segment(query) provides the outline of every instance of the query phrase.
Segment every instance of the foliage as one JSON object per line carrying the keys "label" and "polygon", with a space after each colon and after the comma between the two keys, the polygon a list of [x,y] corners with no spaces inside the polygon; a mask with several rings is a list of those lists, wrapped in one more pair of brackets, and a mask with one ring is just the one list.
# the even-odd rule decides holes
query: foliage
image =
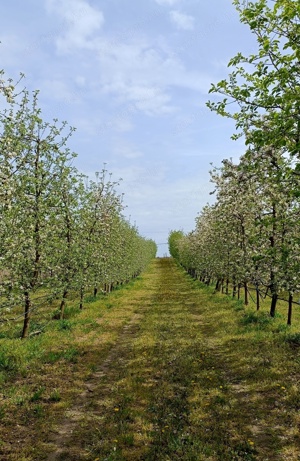
{"label": "foliage", "polygon": [[170,255],[174,258],[177,259],[179,255],[179,252],[178,243],[183,236],[185,234],[181,231],[171,231],[169,235],[168,242]]}
{"label": "foliage", "polygon": [[79,173],[71,163],[76,154],[70,151],[67,145],[74,128],[69,128],[66,122],[59,124],[57,118],[51,123],[43,121],[42,114],[38,104],[38,91],[31,93],[24,89],[14,96],[14,87],[10,80],[6,81],[2,71],[0,77],[0,95],[5,98],[4,108],[0,112],[0,259],[0,324],[21,317],[19,306],[23,304],[23,325],[22,338],[29,336],[31,316],[44,304],[60,299],[59,311],[55,318],[63,319],[69,293],[76,290],[80,295],[80,307],[83,307],[84,293],[89,290],[108,292],[118,284],[127,282],[138,275],[156,254],[156,243],[140,236],[137,228],[126,221],[122,214],[124,209],[123,196],[116,192],[117,182],[113,181],[105,168],[91,180]]}
{"label": "foliage", "polygon": [[233,69],[228,78],[212,86],[210,92],[226,96],[221,102],[209,101],[208,107],[220,115],[234,118],[238,132],[232,139],[244,136],[247,149],[237,165],[231,160],[223,160],[221,168],[212,168],[211,179],[215,187],[216,203],[203,209],[196,221],[195,230],[177,242],[178,251],[176,257],[192,275],[208,283],[212,280],[216,280],[216,288],[227,291],[230,283],[233,287],[233,297],[242,285],[245,293],[245,304],[248,304],[248,285],[254,286],[257,291],[257,309],[259,309],[260,289],[268,290],[271,295],[270,316],[275,317],[277,299],[280,295],[288,294],[289,300],[288,325],[291,323],[293,297],[300,292],[300,250],[298,230],[300,207],[299,197],[300,121],[300,103],[299,28],[300,6],[297,0],[275,0],[271,3],[266,0],[245,3],[239,0],[233,0],[242,23],[247,24],[257,41],[257,52],[247,57],[240,52],[228,63]]}
{"label": "foliage", "polygon": [[[246,135],[247,143],[257,147],[262,147],[272,145],[277,149],[281,149],[300,156],[300,120],[299,111],[300,103],[299,88],[300,68],[299,64],[300,54],[300,35],[299,30],[300,8],[298,0],[276,0],[271,3],[266,0],[249,1],[245,7],[245,2],[238,0],[234,0],[234,4],[240,16],[241,22],[249,27],[251,32],[255,37],[257,45],[257,52],[247,57],[240,52],[227,64],[234,69],[227,78],[212,86],[210,92],[224,95],[226,97],[220,102],[209,101],[208,106],[212,110],[223,116],[233,117],[240,135]],[[265,130],[265,126],[269,126],[269,130]],[[232,136],[235,140],[237,135]]]}

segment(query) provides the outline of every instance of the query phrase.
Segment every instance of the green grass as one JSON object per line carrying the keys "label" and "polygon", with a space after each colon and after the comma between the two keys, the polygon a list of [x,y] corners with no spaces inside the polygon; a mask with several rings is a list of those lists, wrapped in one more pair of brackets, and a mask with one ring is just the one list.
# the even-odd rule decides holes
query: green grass
{"label": "green grass", "polygon": [[[46,459],[56,449],[61,449],[58,459],[72,460],[165,461],[282,461],[300,461],[299,415],[300,403],[299,367],[300,363],[300,316],[295,308],[293,327],[286,327],[286,305],[278,303],[278,313],[273,320],[268,315],[269,302],[262,303],[261,311],[256,312],[254,303],[244,308],[241,302],[220,294],[190,278],[171,259],[156,259],[146,273],[133,283],[93,302],[82,311],[68,307],[70,314],[64,321],[53,321],[42,335],[23,341],[11,338],[0,338],[0,380],[1,384],[0,409],[0,459],[32,461]],[[22,444],[14,444],[15,437],[24,440]]]}

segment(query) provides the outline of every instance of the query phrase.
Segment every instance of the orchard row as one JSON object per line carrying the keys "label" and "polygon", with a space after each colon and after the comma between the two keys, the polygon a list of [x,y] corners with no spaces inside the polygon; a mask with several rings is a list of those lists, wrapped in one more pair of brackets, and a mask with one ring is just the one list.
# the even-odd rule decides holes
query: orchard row
{"label": "orchard row", "polygon": [[23,305],[23,338],[28,336],[30,329],[30,318],[43,298],[43,306],[54,299],[60,300],[58,317],[63,318],[67,297],[70,292],[78,292],[82,309],[85,294],[92,290],[93,294],[109,291],[118,284],[126,283],[141,272],[156,253],[156,243],[140,236],[136,227],[130,224],[122,215],[124,208],[122,197],[116,190],[118,184],[111,179],[105,168],[91,180],[80,173],[71,162],[75,156],[66,145],[73,131],[65,122],[60,125],[56,119],[51,123],[43,121],[38,104],[38,91],[30,95],[25,89],[18,92],[10,80],[5,80],[4,72],[0,72],[0,94],[4,107],[0,112],[0,214],[0,323],[13,318]]}
{"label": "orchard row", "polygon": [[216,203],[203,209],[196,221],[196,229],[188,235],[174,231],[169,238],[170,252],[189,272],[207,283],[215,279],[216,289],[225,284],[225,290],[232,286],[234,297],[241,286],[245,288],[245,304],[250,285],[256,289],[257,308],[259,309],[260,292],[269,293],[271,298],[270,315],[275,316],[277,299],[282,296],[289,300],[288,323],[291,324],[292,306],[296,294],[299,299],[300,285],[300,235],[299,231],[300,215],[300,102],[300,36],[299,32],[300,4],[294,0],[274,0],[271,5],[265,0],[250,2],[233,1],[240,15],[241,22],[249,26],[257,41],[257,52],[247,58],[240,52],[228,63],[233,69],[228,79],[212,86],[211,92],[225,95],[221,102],[208,102],[210,109],[235,120],[237,132],[232,138],[236,139],[241,135],[245,139],[246,151],[235,164],[232,160],[223,160],[222,167],[212,169],[211,176],[216,196]]}

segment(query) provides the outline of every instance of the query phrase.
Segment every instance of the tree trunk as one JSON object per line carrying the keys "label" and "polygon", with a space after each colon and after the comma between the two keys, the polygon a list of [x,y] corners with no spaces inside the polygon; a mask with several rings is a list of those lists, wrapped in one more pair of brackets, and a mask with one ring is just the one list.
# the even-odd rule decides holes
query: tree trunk
{"label": "tree trunk", "polygon": [[84,289],[85,288],[81,287],[80,292],[80,303],[79,308],[82,309],[83,309],[83,301],[84,293]]}
{"label": "tree trunk", "polygon": [[288,312],[288,316],[287,325],[291,325],[292,315],[293,296],[294,295],[290,293],[289,296]]}
{"label": "tree trunk", "polygon": [[256,286],[256,303],[257,311],[259,311],[260,307],[260,295],[258,286]]}
{"label": "tree trunk", "polygon": [[24,339],[28,337],[30,323],[31,311],[31,305],[30,294],[27,290],[24,294],[25,298],[24,309],[24,316],[23,329],[22,333],[21,338]]}
{"label": "tree trunk", "polygon": [[223,292],[223,285],[224,281],[225,280],[221,279],[219,287],[219,291],[222,292]]}
{"label": "tree trunk", "polygon": [[232,297],[235,298],[237,293],[237,287],[235,282],[234,281],[233,288]]}
{"label": "tree trunk", "polygon": [[64,290],[63,295],[63,296],[60,306],[60,315],[59,317],[61,321],[64,317],[64,312],[66,304],[66,299],[68,294],[68,290]]}
{"label": "tree trunk", "polygon": [[272,269],[270,277],[271,281],[270,285],[270,289],[272,296],[270,311],[270,316],[273,317],[275,316],[276,307],[278,296],[277,291],[277,287],[276,278],[274,273]]}
{"label": "tree trunk", "polygon": [[98,292],[98,288],[96,287],[94,287],[94,295],[93,293],[94,297],[96,297]]}
{"label": "tree trunk", "polygon": [[226,291],[225,292],[227,296],[229,293],[229,280],[227,277],[226,282]]}
{"label": "tree trunk", "polygon": [[247,282],[244,282],[244,302],[246,306],[249,304],[248,295],[248,289]]}
{"label": "tree trunk", "polygon": [[272,213],[273,223],[272,234],[269,239],[270,239],[270,244],[273,252],[272,255],[272,263],[270,275],[270,288],[272,296],[272,298],[270,310],[270,316],[273,317],[275,316],[276,307],[278,296],[277,291],[278,289],[277,284],[276,275],[273,269],[274,267],[275,262],[276,262],[274,253],[276,245],[275,244],[275,239],[277,227],[276,220],[277,219],[276,206],[274,202],[273,204]]}
{"label": "tree trunk", "polygon": [[270,316],[273,317],[275,317],[276,306],[278,297],[277,293],[273,293],[272,296],[270,312]]}
{"label": "tree trunk", "polygon": [[237,288],[236,283],[236,279],[234,275],[233,280],[233,284],[232,297],[235,298],[236,296]]}

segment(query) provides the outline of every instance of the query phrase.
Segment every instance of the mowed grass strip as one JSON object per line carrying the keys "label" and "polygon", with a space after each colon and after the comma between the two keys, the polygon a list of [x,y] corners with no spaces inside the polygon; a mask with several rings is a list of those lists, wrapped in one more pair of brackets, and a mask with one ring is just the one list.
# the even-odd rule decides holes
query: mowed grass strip
{"label": "mowed grass strip", "polygon": [[99,419],[93,428],[88,422],[84,431],[80,430],[77,436],[85,440],[90,459],[130,461],[203,460],[299,460],[299,394],[298,351],[290,348],[284,340],[285,336],[280,317],[266,322],[264,314],[257,322],[247,321],[251,316],[241,305],[223,296],[214,294],[189,278],[171,259],[156,260],[150,272],[145,274],[143,287],[147,290],[148,307],[141,321],[139,331],[131,341],[119,350],[118,358],[104,380],[109,391],[101,395],[93,410]]}
{"label": "mowed grass strip", "polygon": [[[299,349],[296,342],[287,342],[291,331],[286,329],[282,318],[268,319],[264,312],[258,315],[244,309],[242,305],[205,287],[191,279],[170,259],[155,259],[145,274],[129,288],[111,295],[110,302],[114,307],[104,310],[92,305],[83,313],[73,319],[73,329],[64,336],[64,350],[76,351],[74,363],[63,358],[48,369],[49,364],[40,367],[45,376],[39,381],[32,371],[31,378],[35,380],[35,393],[29,392],[28,374],[23,380],[31,397],[24,406],[31,435],[17,451],[15,443],[9,455],[6,450],[5,460],[35,461],[39,459],[117,461],[173,461],[282,460],[295,461],[300,459],[299,417],[300,399]],[[83,318],[87,324],[96,322],[100,329],[89,328],[83,333]],[[47,378],[57,390],[51,402]],[[41,405],[40,416],[29,414],[34,405]],[[2,419],[5,429],[11,427],[5,415]],[[296,333],[299,326],[295,323],[292,332]],[[86,386],[90,386],[90,392],[84,392]],[[73,424],[68,432],[69,419]],[[43,355],[50,353],[45,348]]]}
{"label": "mowed grass strip", "polygon": [[[66,413],[86,390],[86,384],[97,367],[104,361],[125,327],[139,307],[140,290],[143,282],[141,277],[107,296],[101,296],[97,299],[86,300],[84,309],[80,311],[76,306],[76,300],[69,301],[66,311],[67,318],[61,321],[55,320],[48,324],[46,331],[42,334],[25,340],[13,339],[11,335],[0,337],[0,461],[26,461],[47,459],[49,453],[52,449],[48,442]],[[125,305],[123,302],[123,296],[127,297]],[[48,310],[54,310],[51,305]]]}

